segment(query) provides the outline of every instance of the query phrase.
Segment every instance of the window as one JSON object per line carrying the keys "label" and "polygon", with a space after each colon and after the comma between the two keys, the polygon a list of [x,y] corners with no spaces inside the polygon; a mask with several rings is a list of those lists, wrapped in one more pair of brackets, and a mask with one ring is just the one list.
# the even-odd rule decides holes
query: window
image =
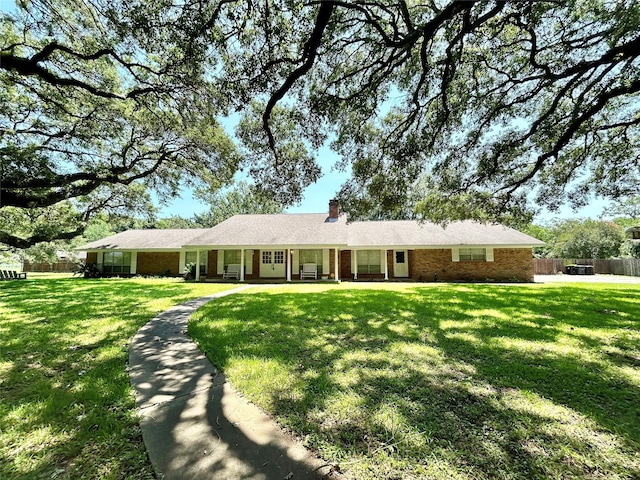
{"label": "window", "polygon": [[405,251],[401,250],[403,251],[396,251],[395,253],[396,259],[396,263],[399,264],[404,264],[405,262]]}
{"label": "window", "polygon": [[284,262],[284,251],[275,251],[273,252],[274,258],[274,263],[277,264],[283,264]]}
{"label": "window", "polygon": [[225,268],[230,264],[240,264],[241,262],[241,251],[239,250],[224,250],[224,264]]}
{"label": "window", "polygon": [[321,249],[317,250],[299,250],[299,263],[302,269],[302,264],[308,264],[312,263],[317,265],[317,270],[318,274],[322,274],[323,260],[323,253]]}
{"label": "window", "polygon": [[359,250],[357,253],[357,269],[358,273],[381,273],[380,256],[380,251],[376,250]]}
{"label": "window", "polygon": [[[185,265],[191,264],[195,264],[197,261],[197,252],[185,252]],[[200,258],[200,274],[206,274],[206,254],[201,253]]]}
{"label": "window", "polygon": [[270,251],[262,251],[262,263],[265,264],[271,264],[272,262],[271,260],[272,256],[272,252]]}
{"label": "window", "polygon": [[119,273],[129,274],[131,270],[131,252],[124,252],[114,251],[112,252],[105,252],[103,256],[103,273],[121,274]]}
{"label": "window", "polygon": [[633,231],[632,232],[632,239],[640,239],[640,230],[635,230]]}
{"label": "window", "polygon": [[459,253],[459,261],[486,261],[486,248],[460,248]]}

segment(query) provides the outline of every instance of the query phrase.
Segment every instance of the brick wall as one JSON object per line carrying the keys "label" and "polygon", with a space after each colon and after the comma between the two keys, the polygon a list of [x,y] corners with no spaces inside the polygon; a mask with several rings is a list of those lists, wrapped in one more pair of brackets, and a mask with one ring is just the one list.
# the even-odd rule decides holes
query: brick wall
{"label": "brick wall", "polygon": [[340,268],[340,280],[352,280],[351,267],[351,250],[344,250],[340,252],[339,270]]}
{"label": "brick wall", "polygon": [[179,271],[179,252],[138,252],[137,257],[137,274],[144,275],[158,275],[165,274],[168,270],[170,275],[177,276],[182,275]]}
{"label": "brick wall", "polygon": [[533,281],[533,265],[531,249],[494,249],[494,262],[476,261],[468,261],[452,262],[451,249],[415,250],[409,252],[410,276],[416,280],[427,281],[434,281],[436,274],[439,280],[472,280],[483,281],[488,279],[501,280],[509,280],[516,279],[522,281]]}
{"label": "brick wall", "polygon": [[207,269],[207,278],[211,278],[218,277],[217,272],[217,266],[218,250],[209,250],[207,254],[207,260],[208,264]]}

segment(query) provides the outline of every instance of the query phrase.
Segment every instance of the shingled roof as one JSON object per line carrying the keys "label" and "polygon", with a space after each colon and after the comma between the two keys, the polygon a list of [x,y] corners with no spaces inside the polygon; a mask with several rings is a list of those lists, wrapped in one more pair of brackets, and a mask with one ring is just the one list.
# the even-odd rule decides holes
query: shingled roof
{"label": "shingled roof", "polygon": [[112,250],[175,250],[179,249],[192,238],[197,237],[210,229],[134,229],[122,232],[115,235],[80,246],[75,250],[103,250],[107,249]]}
{"label": "shingled roof", "polygon": [[184,244],[189,247],[200,246],[220,247],[253,246],[320,246],[326,245],[337,246],[347,246],[347,225],[345,215],[335,219],[330,218],[325,214],[255,214],[253,215],[236,215],[224,221]]}
{"label": "shingled roof", "polygon": [[129,230],[110,237],[83,245],[77,250],[101,250],[108,249],[131,250],[175,250],[200,247],[217,248],[263,247],[284,248],[320,248],[324,247],[357,248],[399,247],[410,248],[436,248],[466,246],[520,247],[525,248],[545,245],[542,241],[508,227],[494,224],[484,224],[472,221],[453,222],[444,227],[436,224],[413,221],[371,221],[347,223],[345,215],[335,219],[323,214],[259,214],[255,215],[236,215],[209,229],[137,230]]}
{"label": "shingled roof", "polygon": [[478,246],[492,245],[491,246],[529,247],[545,245],[543,242],[511,228],[496,224],[487,224],[471,221],[461,221],[453,222],[443,227],[437,224],[406,220],[408,221],[372,221],[354,222],[348,226],[348,246],[356,248],[361,247],[391,246],[414,247],[435,246],[433,247]]}

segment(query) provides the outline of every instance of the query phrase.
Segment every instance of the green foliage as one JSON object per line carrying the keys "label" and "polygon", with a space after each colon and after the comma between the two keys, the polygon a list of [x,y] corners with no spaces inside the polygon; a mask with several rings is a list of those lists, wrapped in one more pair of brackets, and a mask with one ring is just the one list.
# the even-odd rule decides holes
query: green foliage
{"label": "green foliage", "polygon": [[621,246],[624,241],[624,230],[618,225],[612,222],[585,219],[581,220],[572,219],[570,220],[557,220],[546,226],[531,226],[526,232],[546,242],[546,246],[541,248],[537,253],[546,257],[574,259],[607,258],[617,257],[620,253]]}
{"label": "green foliage", "polygon": [[640,258],[640,241],[636,240],[626,239],[622,244],[620,248],[620,256],[625,257]]}
{"label": "green foliage", "polygon": [[[70,198],[87,198],[83,214],[134,204],[121,188],[143,184],[165,198],[173,198],[183,186],[216,190],[230,183],[238,168],[248,171],[257,186],[270,198],[287,205],[300,201],[304,188],[320,177],[317,149],[328,144],[341,158],[337,167],[353,172],[338,197],[352,218],[417,216],[443,222],[465,217],[522,225],[541,207],[584,206],[594,196],[612,200],[637,195],[640,74],[640,5],[636,2],[567,1],[473,2],[300,2],[291,0],[158,2],[154,0],[97,0],[79,4],[70,0],[20,2],[16,18],[4,17],[0,26],[0,154],[4,205],[42,208]],[[236,131],[240,153],[216,121],[234,111],[241,117]],[[420,199],[411,198],[420,182],[430,186]]]}
{"label": "green foliage", "polygon": [[555,478],[591,479],[596,471],[603,479],[632,479],[640,467],[637,454],[640,443],[638,391],[640,344],[640,285],[545,285],[523,286],[474,285],[397,285],[356,286],[344,284],[336,286],[310,285],[257,290],[217,300],[196,312],[189,324],[189,333],[237,388],[300,437],[331,465],[338,465],[346,476],[361,479],[402,478],[455,479],[508,477],[512,479]]}
{"label": "green foliage", "polygon": [[[332,140],[331,146],[341,157],[340,167],[350,167],[353,175],[341,191],[342,203],[349,206],[352,218],[367,218],[368,198],[393,216],[403,208],[412,185],[423,177],[435,187],[420,212],[449,220],[456,215],[506,220],[513,224],[527,222],[541,205],[554,210],[566,203],[576,207],[586,205],[593,195],[614,199],[638,191],[638,118],[640,8],[637,2],[570,1],[566,2],[389,2],[385,1],[300,3],[284,0],[239,3],[221,11],[217,42],[224,43],[224,79],[233,85],[231,100],[251,118],[255,136],[243,139],[249,148],[267,149],[268,134],[258,135],[259,124],[276,139],[268,167],[257,174],[270,175],[278,171],[277,154],[282,136],[281,124],[301,138],[299,145],[315,145],[319,132]],[[243,108],[253,99],[269,97],[259,115]],[[289,112],[283,121],[275,106]],[[287,156],[283,154],[283,171],[289,171]]]}
{"label": "green foliage", "polygon": [[622,226],[632,226],[640,224],[640,195],[632,195],[627,197],[618,199],[609,207],[603,212],[603,215],[624,219],[625,225]]}
{"label": "green foliage", "polygon": [[237,182],[233,188],[224,191],[198,190],[195,195],[204,202],[211,206],[208,212],[194,215],[194,221],[198,226],[205,227],[212,227],[225,220],[235,215],[242,214],[261,214],[282,213],[285,206],[272,198],[258,187],[244,182]]}
{"label": "green foliage", "polygon": [[[0,164],[2,168],[2,191],[0,208],[17,207],[27,210],[52,208],[69,199],[74,199],[79,218],[52,224],[46,236],[20,236],[0,228],[0,242],[19,247],[45,240],[64,238],[69,229],[81,232],[84,222],[100,211],[132,215],[151,211],[147,189],[155,190],[161,199],[175,198],[181,187],[201,185],[218,188],[231,180],[239,161],[235,146],[215,119],[224,108],[223,97],[204,80],[204,52],[185,40],[170,21],[161,26],[159,6],[141,5],[140,11],[120,2],[77,3],[65,1],[19,3],[17,12],[12,18],[3,14],[0,26],[0,91]],[[152,28],[138,28],[139,13],[156,9],[158,23]]]}
{"label": "green foliage", "polygon": [[179,229],[196,228],[200,226],[192,219],[187,219],[177,215],[174,215],[166,218],[162,218],[155,222],[155,228],[162,229]]}
{"label": "green foliage", "polygon": [[74,275],[80,275],[86,278],[99,278],[102,276],[102,272],[101,272],[98,267],[96,263],[79,262],[74,266],[73,271]]}
{"label": "green foliage", "polygon": [[185,265],[183,273],[183,278],[186,280],[194,280],[196,277],[196,272],[197,264],[195,263],[189,263]]}

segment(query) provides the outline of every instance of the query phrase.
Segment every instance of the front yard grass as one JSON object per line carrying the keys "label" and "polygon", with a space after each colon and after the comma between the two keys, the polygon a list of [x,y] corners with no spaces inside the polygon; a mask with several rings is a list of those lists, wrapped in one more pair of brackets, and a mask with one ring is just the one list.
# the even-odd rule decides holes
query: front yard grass
{"label": "front yard grass", "polygon": [[343,285],[338,286],[308,285],[265,287],[221,299],[200,309],[191,320],[189,331],[216,366],[221,367],[234,385],[352,479],[569,479],[640,479],[640,285],[445,285]]}
{"label": "front yard grass", "polygon": [[144,447],[137,421],[134,396],[126,369],[130,341],[139,328],[158,313],[184,301],[235,286],[185,283],[180,280],[111,279],[93,280],[55,276],[30,275],[28,280],[0,282],[0,479],[155,479]]}

